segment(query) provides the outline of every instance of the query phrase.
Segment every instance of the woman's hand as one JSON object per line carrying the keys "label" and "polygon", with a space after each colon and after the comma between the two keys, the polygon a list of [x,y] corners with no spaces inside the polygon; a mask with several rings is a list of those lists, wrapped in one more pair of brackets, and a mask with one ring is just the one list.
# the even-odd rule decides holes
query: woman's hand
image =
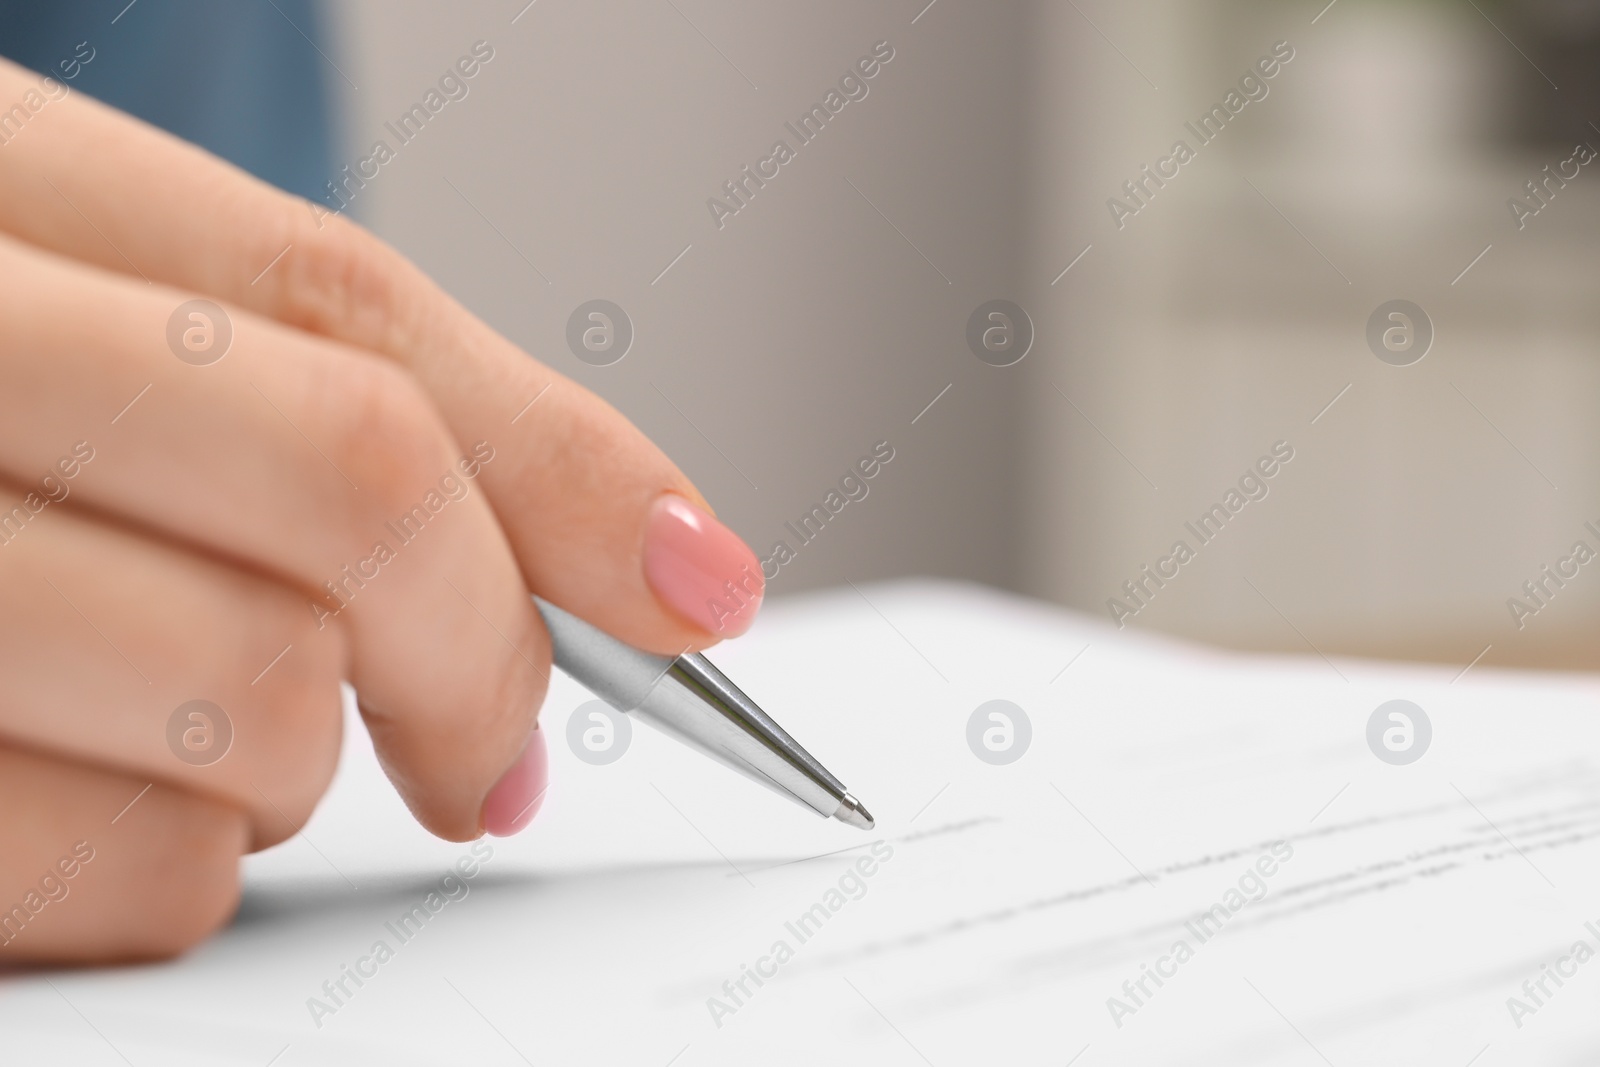
{"label": "woman's hand", "polygon": [[[0,960],[96,961],[168,954],[196,943],[233,914],[239,856],[289,838],[307,819],[330,780],[340,744],[339,680],[351,681],[387,774],[422,825],[452,841],[517,830],[534,814],[545,789],[543,740],[535,725],[550,670],[549,638],[527,595],[531,590],[633,644],[666,655],[703,647],[747,628],[762,597],[760,564],[651,443],[606,403],[515,349],[367,232],[76,93],[38,106],[0,150],[0,679]],[[0,61],[0,109],[39,89],[38,76]]]}

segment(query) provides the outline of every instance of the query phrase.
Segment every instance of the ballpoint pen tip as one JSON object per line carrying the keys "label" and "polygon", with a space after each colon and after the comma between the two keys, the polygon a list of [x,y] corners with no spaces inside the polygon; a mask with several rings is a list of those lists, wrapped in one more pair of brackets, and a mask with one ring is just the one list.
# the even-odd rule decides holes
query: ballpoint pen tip
{"label": "ballpoint pen tip", "polygon": [[869,830],[875,828],[875,820],[854,796],[846,792],[833,816],[846,824],[860,829]]}

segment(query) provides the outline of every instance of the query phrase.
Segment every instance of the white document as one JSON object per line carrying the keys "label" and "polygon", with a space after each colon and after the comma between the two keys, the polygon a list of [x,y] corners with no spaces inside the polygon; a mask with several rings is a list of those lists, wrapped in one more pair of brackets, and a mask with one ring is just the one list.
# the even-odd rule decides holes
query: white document
{"label": "white document", "polygon": [[[964,585],[901,582],[771,603],[754,632],[711,657],[859,796],[879,821],[871,834],[824,821],[639,725],[624,756],[608,766],[580,763],[565,741],[569,716],[590,697],[559,679],[545,708],[553,781],[544,811],[521,838],[471,846],[435,841],[411,823],[354,725],[335,787],[302,836],[247,862],[245,903],[234,926],[183,960],[158,966],[0,978],[0,1062],[99,1064],[673,1064],[1333,1064],[1574,1064],[1600,1061],[1600,718],[1600,684],[1588,677],[1221,654]],[[1369,718],[1390,700],[1412,701],[1432,727],[1423,756],[1408,764],[1385,762],[1368,742]],[[979,718],[976,746],[992,758],[1031,734],[1014,763],[986,763],[968,742],[973,712],[994,699],[1015,703],[1028,720]],[[1376,747],[1391,756],[1419,743],[1421,722],[1382,719]]]}

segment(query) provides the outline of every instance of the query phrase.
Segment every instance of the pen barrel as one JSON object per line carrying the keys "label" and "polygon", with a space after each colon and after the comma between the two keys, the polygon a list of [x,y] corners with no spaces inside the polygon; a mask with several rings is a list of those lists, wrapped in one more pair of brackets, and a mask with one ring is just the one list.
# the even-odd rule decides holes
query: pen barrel
{"label": "pen barrel", "polygon": [[689,654],[678,658],[634,714],[754,781],[808,807],[826,819],[840,808],[846,788],[703,656]]}
{"label": "pen barrel", "polygon": [[551,634],[555,664],[611,706],[635,716],[754,781],[826,817],[836,814],[848,790],[769,716],[703,656],[692,654],[673,659],[639,651],[540,598],[533,598]]}
{"label": "pen barrel", "polygon": [[672,666],[673,659],[647,653],[629,646],[565,611],[535,596],[534,601],[551,635],[553,655],[556,665],[612,707],[629,714],[639,708]]}

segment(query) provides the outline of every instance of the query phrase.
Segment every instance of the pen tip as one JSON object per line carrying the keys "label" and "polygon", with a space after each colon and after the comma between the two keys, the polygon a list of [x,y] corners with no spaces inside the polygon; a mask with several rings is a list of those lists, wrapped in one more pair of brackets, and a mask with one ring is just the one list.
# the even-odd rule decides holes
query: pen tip
{"label": "pen tip", "polygon": [[847,824],[860,829],[869,830],[875,828],[875,821],[870,814],[853,795],[846,793],[843,797],[834,817]]}

